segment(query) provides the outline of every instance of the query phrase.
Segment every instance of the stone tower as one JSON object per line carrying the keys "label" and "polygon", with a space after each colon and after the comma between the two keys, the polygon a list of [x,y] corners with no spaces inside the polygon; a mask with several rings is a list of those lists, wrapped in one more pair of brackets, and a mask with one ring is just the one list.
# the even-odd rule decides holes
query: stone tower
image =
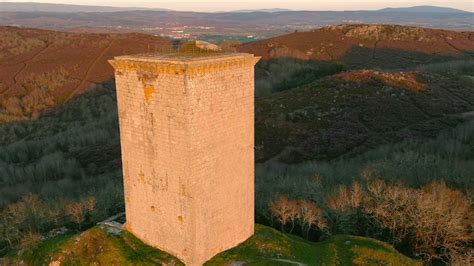
{"label": "stone tower", "polygon": [[254,65],[260,59],[250,54],[222,53],[210,53],[204,56],[197,56],[181,54],[120,56],[110,61],[115,70],[121,140],[126,212],[126,228],[146,243],[176,256],[188,265],[201,265],[215,255],[244,241],[254,233]]}

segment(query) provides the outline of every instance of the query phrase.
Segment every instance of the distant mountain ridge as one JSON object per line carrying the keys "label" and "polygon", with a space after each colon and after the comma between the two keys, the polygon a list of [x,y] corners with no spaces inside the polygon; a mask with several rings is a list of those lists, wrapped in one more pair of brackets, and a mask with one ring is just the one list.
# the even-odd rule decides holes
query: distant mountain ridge
{"label": "distant mountain ridge", "polygon": [[260,12],[272,13],[279,12],[289,12],[294,11],[289,9],[275,8],[271,8],[269,9],[251,9],[239,10],[229,11],[232,12],[243,13]]}
{"label": "distant mountain ridge", "polygon": [[471,12],[470,12],[458,9],[445,7],[431,6],[415,6],[411,7],[391,8],[385,8],[377,11],[384,12],[403,12],[422,13],[473,13]]}
{"label": "distant mountain ridge", "polygon": [[260,39],[276,36],[295,31],[306,31],[325,26],[352,23],[375,24],[392,24],[416,26],[464,31],[472,31],[472,19],[473,13],[435,7],[413,7],[405,9],[386,9],[375,11],[300,11],[269,8],[265,9],[245,10],[226,12],[211,12],[179,11],[133,7],[127,8],[117,7],[86,6],[28,3],[0,3],[0,25],[5,26],[36,28],[51,30],[82,32],[141,32],[155,35],[176,36],[175,27],[182,28],[182,34],[192,38],[198,38],[202,35],[209,34],[216,35],[229,35],[229,33],[245,36],[256,36]]}
{"label": "distant mountain ridge", "polygon": [[58,12],[62,13],[85,12],[113,12],[130,11],[143,10],[160,11],[164,11],[168,9],[153,8],[135,7],[123,7],[103,6],[83,5],[61,4],[43,3],[21,2],[0,2],[0,12]]}
{"label": "distant mountain ridge", "polygon": [[[0,12],[62,12],[66,13],[79,12],[110,12],[133,11],[168,11],[181,12],[173,10],[160,8],[134,7],[123,7],[105,6],[83,5],[66,4],[46,3],[20,2],[0,2]],[[385,8],[383,9],[370,11],[366,10],[359,10],[363,12],[393,12],[438,13],[472,13],[470,12],[453,8],[434,6],[422,5],[424,6],[419,6],[395,8]],[[249,9],[235,10],[223,12],[215,12],[218,13],[246,13],[261,12],[266,13],[289,12],[298,12],[304,10],[294,10],[282,8],[268,8],[264,9]],[[308,11],[311,12],[326,12],[324,11]],[[339,11],[331,11],[335,13]]]}

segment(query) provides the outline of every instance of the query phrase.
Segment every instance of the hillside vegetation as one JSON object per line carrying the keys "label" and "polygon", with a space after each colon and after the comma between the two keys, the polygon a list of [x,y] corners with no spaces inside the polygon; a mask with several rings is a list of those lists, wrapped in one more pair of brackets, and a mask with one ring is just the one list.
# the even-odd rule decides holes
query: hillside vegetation
{"label": "hillside vegetation", "polygon": [[[407,255],[417,256],[407,243],[411,238],[388,231],[386,217],[360,208],[366,205],[352,205],[351,188],[360,185],[360,193],[368,193],[367,180],[385,182],[384,191],[403,192],[399,199],[409,200],[411,208],[422,208],[428,220],[442,224],[430,209],[433,203],[443,214],[447,210],[438,206],[452,207],[451,194],[460,206],[472,199],[474,183],[473,174],[474,138],[472,122],[463,122],[454,128],[448,126],[433,138],[409,138],[394,144],[386,144],[361,153],[330,161],[321,160],[288,165],[283,158],[293,158],[291,153],[256,165],[256,217],[258,222],[271,225],[286,231],[305,236],[314,242],[334,234],[352,234],[373,237],[393,243]],[[123,198],[116,102],[113,84],[98,87],[55,111],[34,120],[0,126],[0,155],[1,189],[0,241],[4,253],[13,250],[34,248],[43,235],[56,228],[64,226],[73,231],[82,230],[107,217],[123,210]],[[272,211],[270,203],[276,203],[276,195],[286,195],[293,207],[293,199],[307,203],[319,216],[320,225],[307,225],[294,220],[294,226],[290,226],[286,220],[279,221]],[[464,207],[454,214],[463,219],[454,221],[454,215],[445,222],[457,227],[456,237],[449,240],[462,249],[469,246],[469,221],[461,217],[470,217],[473,209]],[[407,216],[402,207],[399,217],[406,217],[404,227],[393,228],[412,231],[418,216]],[[387,202],[375,200],[370,194],[357,194],[360,202],[372,202],[371,207],[386,206]],[[431,197],[428,205],[415,205],[416,200],[425,198],[424,191],[439,191],[441,198]],[[335,205],[326,201],[335,195],[341,195]],[[434,184],[434,190],[430,187],[432,181],[445,182],[447,187],[439,183]],[[435,252],[426,254],[426,258],[442,255]],[[402,196],[411,194],[411,199]],[[428,239],[434,235],[427,235]]]}
{"label": "hillside vegetation", "polygon": [[469,113],[474,110],[474,99],[473,82],[468,77],[474,75],[474,64],[468,67],[449,73],[419,72],[385,72],[368,70],[347,72],[284,91],[263,97],[256,101],[256,133],[257,159],[264,160],[273,157],[286,149],[289,154],[285,160],[289,162],[297,162],[310,159],[332,159],[345,155],[357,154],[380,145],[410,139],[436,136],[440,130],[455,126],[465,120]]}
{"label": "hillside vegetation", "polygon": [[143,53],[163,49],[164,44],[170,45],[169,41],[162,38],[143,34],[92,34],[66,33],[33,29],[25,29],[10,27],[0,27],[0,90],[0,123],[22,120],[36,117],[42,112],[61,105],[73,98],[88,90],[95,85],[113,79],[113,70],[107,61],[117,55]]}
{"label": "hillside vegetation", "polygon": [[415,65],[437,62],[443,62],[456,59],[463,59],[467,56],[471,57],[474,50],[474,45],[471,39],[473,34],[469,32],[459,32],[393,25],[380,25],[351,24],[347,25],[329,26],[307,32],[297,32],[260,41],[244,44],[238,47],[239,51],[248,52],[260,55],[266,60],[278,58],[292,58],[317,61],[339,61],[351,67],[362,68],[377,67],[404,68]]}
{"label": "hillside vegetation", "polygon": [[[23,28],[0,27],[0,115],[0,123],[36,118],[40,113],[61,105],[98,84],[113,79],[113,71],[107,60],[119,55],[161,51],[170,49],[171,41],[162,38],[144,34],[111,34],[69,33]],[[321,77],[339,72],[345,69],[376,68],[393,69],[471,58],[474,51],[474,45],[471,39],[471,33],[387,25],[365,25],[344,25],[327,27],[309,32],[299,32],[269,39],[235,46],[238,51],[255,53],[267,60],[279,58],[288,58],[306,60],[303,64],[293,64],[284,70],[286,76],[292,74],[291,80],[278,78],[267,67],[275,64],[261,63],[262,77],[267,77],[257,84],[265,91],[273,89],[282,90],[302,85]]]}

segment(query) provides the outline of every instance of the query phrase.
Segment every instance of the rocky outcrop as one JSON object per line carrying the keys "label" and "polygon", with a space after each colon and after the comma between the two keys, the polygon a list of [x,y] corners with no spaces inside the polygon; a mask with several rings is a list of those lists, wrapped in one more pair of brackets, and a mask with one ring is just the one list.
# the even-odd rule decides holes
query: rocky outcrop
{"label": "rocky outcrop", "polygon": [[283,45],[277,45],[270,43],[269,42],[269,46],[270,48],[269,53],[272,58],[278,58],[276,57],[285,58],[294,58],[303,60],[307,60],[310,59],[310,58],[308,54],[296,49],[291,48]]}
{"label": "rocky outcrop", "polygon": [[[404,59],[417,61],[421,58],[439,56],[439,62],[447,59],[442,57],[462,57],[470,53],[474,53],[474,44],[471,39],[471,32],[459,32],[435,29],[394,25],[346,24],[334,26],[328,26],[309,32],[297,32],[282,36],[256,42],[243,44],[238,47],[238,51],[254,53],[266,59],[288,57],[299,59],[328,61],[333,60],[352,60],[356,63],[362,60],[370,60],[379,55],[384,56],[384,54],[391,53],[390,57],[397,54],[400,59]],[[380,64],[386,63],[386,59],[381,59]],[[407,66],[406,61],[399,65]]]}
{"label": "rocky outcrop", "polygon": [[352,71],[346,72],[339,74],[333,76],[333,78],[340,79],[347,81],[355,82],[359,83],[366,82],[372,80],[378,80],[389,86],[397,88],[401,88],[412,91],[416,92],[420,92],[426,90],[426,85],[418,81],[416,72],[385,72],[369,70],[359,70],[357,71]]}
{"label": "rocky outcrop", "polygon": [[426,42],[433,41],[435,38],[431,29],[427,29],[416,27],[411,27],[395,25],[379,25],[357,24],[352,24],[348,25],[342,25],[332,26],[326,27],[321,29],[321,31],[340,31],[347,37],[370,40],[380,40],[403,41],[409,41]]}

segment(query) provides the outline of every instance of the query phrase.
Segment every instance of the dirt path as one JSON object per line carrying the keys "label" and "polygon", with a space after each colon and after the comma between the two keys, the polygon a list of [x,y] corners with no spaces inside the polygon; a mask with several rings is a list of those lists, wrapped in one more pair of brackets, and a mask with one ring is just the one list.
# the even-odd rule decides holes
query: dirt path
{"label": "dirt path", "polygon": [[466,51],[465,51],[461,49],[460,49],[454,45],[446,39],[445,38],[445,42],[451,47],[457,51],[461,53],[466,53]]}
{"label": "dirt path", "polygon": [[[14,82],[14,84],[16,84],[23,87],[24,88],[18,81],[17,79],[18,77],[24,70],[28,65],[27,62],[34,60],[39,56],[42,54],[50,47],[48,43],[46,41],[45,44],[46,46],[30,58],[20,63],[24,65],[14,74],[12,78]],[[8,92],[13,86],[12,86],[0,93],[3,94],[4,94]]]}
{"label": "dirt path", "polygon": [[474,119],[474,111],[470,111],[472,112],[468,112],[462,113],[462,115],[464,118],[473,119]]}
{"label": "dirt path", "polygon": [[[423,121],[418,123],[414,123],[407,125],[399,130],[397,131],[399,132],[404,130],[408,130],[410,127],[423,123],[428,123],[437,120],[441,119],[441,118],[450,116],[453,117],[460,116],[466,118],[470,118],[473,113],[474,115],[474,112],[459,112],[461,113],[457,113],[447,114],[443,116],[438,116],[431,118],[433,119],[425,120]],[[445,124],[444,122],[443,124]]]}
{"label": "dirt path", "polygon": [[381,40],[376,40],[373,47],[372,55],[372,59],[375,59],[376,57],[377,50],[377,46],[380,41]]}
{"label": "dirt path", "polygon": [[273,261],[284,262],[299,266],[305,266],[307,265],[299,262],[283,259],[272,259]]}
{"label": "dirt path", "polygon": [[115,40],[111,40],[109,43],[99,55],[92,63],[87,70],[85,75],[81,82],[69,95],[65,100],[64,103],[66,103],[72,99],[77,93],[82,86],[87,82],[88,82],[89,75],[96,65],[100,60],[108,51],[113,44]]}

